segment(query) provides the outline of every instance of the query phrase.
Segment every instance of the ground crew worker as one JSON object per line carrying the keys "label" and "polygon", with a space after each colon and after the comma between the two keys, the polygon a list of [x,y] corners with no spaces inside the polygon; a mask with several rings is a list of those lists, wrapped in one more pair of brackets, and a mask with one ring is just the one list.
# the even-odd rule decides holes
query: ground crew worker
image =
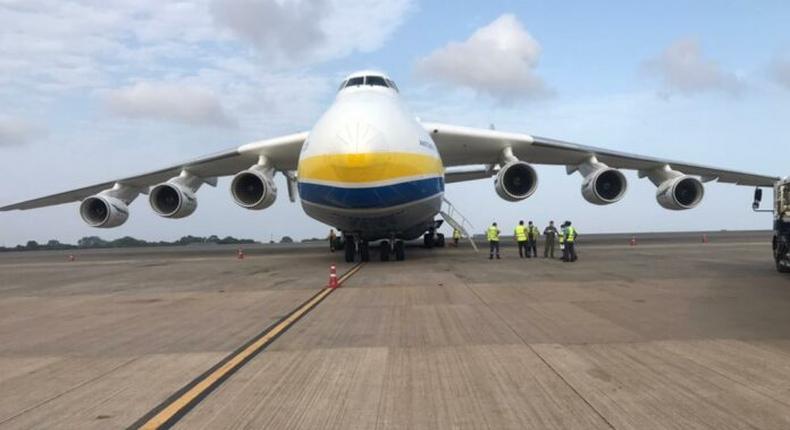
{"label": "ground crew worker", "polygon": [[528,227],[527,229],[528,243],[527,258],[533,257],[537,258],[537,242],[540,232],[538,228],[534,225],[532,221],[529,221]]}
{"label": "ground crew worker", "polygon": [[335,232],[334,229],[330,229],[329,236],[328,238],[330,247],[330,252],[334,252],[336,249],[336,243],[337,237]]}
{"label": "ground crew worker", "polygon": [[562,254],[561,260],[563,261],[567,261],[567,251],[565,242],[566,234],[566,224],[564,223],[562,224],[561,224],[558,236],[560,247]]}
{"label": "ground crew worker", "polygon": [[577,235],[576,229],[572,226],[570,221],[567,221],[566,232],[566,247],[568,251],[567,254],[567,261],[572,262],[577,261],[577,255],[575,249],[575,242]]}
{"label": "ground crew worker", "polygon": [[452,239],[453,237],[453,242],[455,247],[458,247],[459,241],[461,237],[461,233],[458,229],[454,229],[453,232]]}
{"label": "ground crew worker", "polygon": [[554,225],[554,221],[550,221],[549,226],[545,228],[543,233],[545,237],[544,258],[548,258],[549,254],[553,260],[555,258],[554,254],[555,250],[555,239],[558,235],[558,231]]}
{"label": "ground crew worker", "polygon": [[499,247],[499,238],[500,232],[495,221],[487,230],[486,235],[490,245],[490,255],[489,259],[493,259],[493,258],[496,253],[496,258],[500,260]]}
{"label": "ground crew worker", "polygon": [[527,229],[524,225],[524,221],[522,219],[515,228],[514,232],[514,236],[517,243],[519,255],[520,258],[524,258],[525,252],[528,259],[529,255],[529,251],[527,247]]}

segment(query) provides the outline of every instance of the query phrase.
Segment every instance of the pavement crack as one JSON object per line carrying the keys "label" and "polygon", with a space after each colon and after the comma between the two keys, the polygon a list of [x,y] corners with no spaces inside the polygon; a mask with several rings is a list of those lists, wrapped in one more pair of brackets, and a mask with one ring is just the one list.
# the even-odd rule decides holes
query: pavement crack
{"label": "pavement crack", "polygon": [[92,383],[112,373],[121,368],[126,366],[139,359],[141,357],[137,356],[122,363],[106,371],[73,386],[59,393],[41,401],[10,416],[0,420],[0,425],[5,424],[25,414],[60,398],[74,391]]}
{"label": "pavement crack", "polygon": [[528,342],[518,332],[510,323],[486,301],[465,281],[463,283],[478,300],[504,323],[507,328],[543,362],[545,366],[549,369],[581,400],[611,429],[616,430],[613,424],[596,408],[553,366]]}

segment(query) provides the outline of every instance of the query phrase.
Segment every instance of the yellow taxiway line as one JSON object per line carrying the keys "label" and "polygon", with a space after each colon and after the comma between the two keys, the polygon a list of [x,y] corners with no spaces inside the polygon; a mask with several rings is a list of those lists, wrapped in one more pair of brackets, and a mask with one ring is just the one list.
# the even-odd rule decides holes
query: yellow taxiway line
{"label": "yellow taxiway line", "polygon": [[[149,430],[169,428],[220,384],[276,338],[311,310],[326,297],[333,292],[333,288],[326,287],[283,319],[231,354],[207,372],[197,378],[158,407],[130,427],[134,429]],[[362,262],[352,268],[338,279],[338,284],[341,284],[361,269]]]}

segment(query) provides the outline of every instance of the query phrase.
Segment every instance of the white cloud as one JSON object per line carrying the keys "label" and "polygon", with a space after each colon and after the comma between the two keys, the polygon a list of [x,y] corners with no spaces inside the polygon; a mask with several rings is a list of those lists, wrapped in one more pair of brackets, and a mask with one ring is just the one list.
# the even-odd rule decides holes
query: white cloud
{"label": "white cloud", "polygon": [[790,57],[784,57],[782,58],[778,58],[774,60],[770,67],[770,75],[774,82],[790,90]]}
{"label": "white cloud", "polygon": [[108,107],[113,113],[124,117],[173,121],[193,125],[234,126],[238,124],[228,116],[216,95],[206,89],[182,84],[141,82],[131,86],[111,91],[106,94],[105,101]]}
{"label": "white cloud", "polygon": [[0,147],[8,146],[23,145],[29,143],[45,134],[44,130],[39,126],[27,120],[21,118],[8,116],[0,116]]}
{"label": "white cloud", "polygon": [[216,23],[226,28],[239,39],[252,44],[266,61],[280,65],[303,65],[347,56],[355,51],[369,52],[379,48],[402,22],[412,5],[412,0],[392,0],[384,2],[377,0],[213,0],[210,6],[211,13]]}
{"label": "white cloud", "polygon": [[552,93],[535,73],[541,51],[540,45],[527,31],[513,14],[504,14],[489,24],[477,30],[464,42],[453,42],[421,59],[416,64],[416,74],[428,79],[468,88],[489,95],[502,102],[511,102],[521,99],[532,99],[544,97]]}
{"label": "white cloud", "polygon": [[705,58],[697,40],[685,37],[674,42],[656,57],[643,62],[642,69],[648,74],[661,80],[663,87],[660,94],[664,96],[669,96],[673,94],[690,95],[699,93],[719,91],[735,95],[740,94],[744,87],[744,83],[733,73],[723,70],[715,61]]}

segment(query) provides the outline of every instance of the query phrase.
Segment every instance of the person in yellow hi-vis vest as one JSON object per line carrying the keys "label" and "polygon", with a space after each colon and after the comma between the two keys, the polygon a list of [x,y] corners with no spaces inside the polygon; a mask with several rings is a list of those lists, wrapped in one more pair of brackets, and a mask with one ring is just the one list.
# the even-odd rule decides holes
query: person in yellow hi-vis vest
{"label": "person in yellow hi-vis vest", "polygon": [[500,231],[498,227],[496,221],[486,230],[486,235],[490,245],[490,255],[489,259],[493,259],[493,257],[496,253],[496,258],[500,260],[499,247],[499,239]]}
{"label": "person in yellow hi-vis vest", "polygon": [[453,233],[452,237],[454,246],[457,247],[458,247],[459,241],[461,238],[461,232],[457,229],[453,229]]}
{"label": "person in yellow hi-vis vest", "polygon": [[577,255],[575,249],[575,242],[578,235],[576,229],[572,226],[570,221],[567,221],[565,231],[565,244],[567,251],[567,259],[564,261],[570,262],[574,262],[578,260]]}
{"label": "person in yellow hi-vis vest", "polygon": [[537,252],[537,242],[540,232],[538,228],[534,225],[532,221],[529,221],[527,229],[528,246],[527,251],[527,258],[535,257],[536,258],[538,257]]}
{"label": "person in yellow hi-vis vest", "polygon": [[524,258],[525,254],[528,259],[529,255],[529,251],[527,248],[527,230],[524,225],[524,221],[522,219],[515,228],[514,233],[514,237],[517,243],[520,258]]}

